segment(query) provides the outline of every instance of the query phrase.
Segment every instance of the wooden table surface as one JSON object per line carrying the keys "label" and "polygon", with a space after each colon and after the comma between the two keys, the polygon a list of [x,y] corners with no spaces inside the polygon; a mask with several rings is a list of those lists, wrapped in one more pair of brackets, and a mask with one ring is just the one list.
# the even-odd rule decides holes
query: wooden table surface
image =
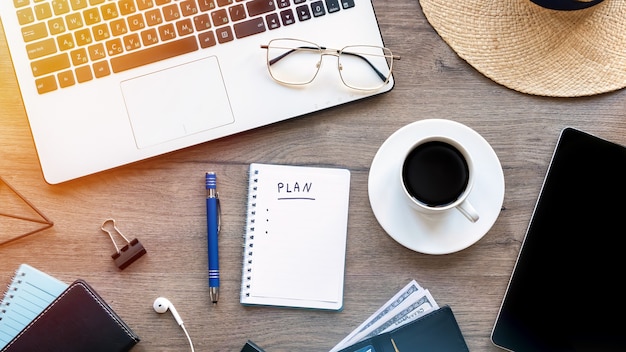
{"label": "wooden table surface", "polygon": [[[396,86],[390,93],[235,135],[58,185],[49,185],[43,179],[4,37],[0,36],[0,174],[55,222],[53,228],[0,247],[0,283],[8,282],[19,263],[30,264],[68,283],[80,277],[90,283],[142,339],[133,351],[188,351],[186,337],[170,315],[158,315],[151,306],[157,296],[169,297],[182,317],[198,351],[239,351],[248,338],[268,351],[328,351],[413,278],[430,291],[439,304],[451,305],[471,351],[497,351],[488,339],[560,130],[569,125],[626,145],[626,90],[585,98],[550,98],[525,95],[494,83],[458,57],[427,22],[417,0],[377,0],[373,1],[386,45],[403,58],[395,63]],[[239,303],[247,173],[250,162],[336,166],[352,171],[343,312],[331,312],[243,306]],[[412,122],[433,117],[458,121],[477,131],[492,145],[503,167],[506,189],[501,213],[491,230],[476,244],[458,253],[438,256],[418,253],[399,245],[380,227],[369,205],[367,183],[371,162],[378,148],[394,131]],[[211,307],[208,296],[204,193],[201,184],[204,171],[215,170],[220,176],[223,224],[220,240],[222,279],[220,304]],[[114,218],[126,237],[138,237],[149,253],[122,272],[115,268],[111,256],[115,248],[100,227],[106,218]]]}

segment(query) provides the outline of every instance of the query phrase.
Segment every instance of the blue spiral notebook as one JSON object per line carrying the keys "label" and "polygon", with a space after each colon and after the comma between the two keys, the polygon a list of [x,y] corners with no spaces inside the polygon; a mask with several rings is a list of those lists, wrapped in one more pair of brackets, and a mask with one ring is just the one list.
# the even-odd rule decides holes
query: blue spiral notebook
{"label": "blue spiral notebook", "polygon": [[0,349],[2,349],[16,336],[52,302],[66,289],[69,285],[27,264],[21,264],[17,270],[7,289],[0,303]]}

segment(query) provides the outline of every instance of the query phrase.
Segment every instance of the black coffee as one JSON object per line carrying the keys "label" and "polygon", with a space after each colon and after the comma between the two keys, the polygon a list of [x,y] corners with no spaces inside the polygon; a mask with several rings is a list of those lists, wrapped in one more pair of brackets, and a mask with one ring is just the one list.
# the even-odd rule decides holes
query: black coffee
{"label": "black coffee", "polygon": [[444,206],[457,200],[467,187],[469,179],[469,167],[464,157],[458,149],[447,143],[439,141],[433,141],[421,144],[412,150],[405,159],[402,170],[402,179],[407,190],[414,198],[429,206]]}

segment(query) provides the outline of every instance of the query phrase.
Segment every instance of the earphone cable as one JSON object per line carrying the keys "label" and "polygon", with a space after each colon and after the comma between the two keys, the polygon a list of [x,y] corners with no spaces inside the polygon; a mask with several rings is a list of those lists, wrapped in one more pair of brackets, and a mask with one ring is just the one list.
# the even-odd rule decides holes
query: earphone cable
{"label": "earphone cable", "polygon": [[190,336],[187,331],[183,324],[180,325],[184,332],[189,342],[191,348],[191,352],[194,352],[194,347],[191,339]]}

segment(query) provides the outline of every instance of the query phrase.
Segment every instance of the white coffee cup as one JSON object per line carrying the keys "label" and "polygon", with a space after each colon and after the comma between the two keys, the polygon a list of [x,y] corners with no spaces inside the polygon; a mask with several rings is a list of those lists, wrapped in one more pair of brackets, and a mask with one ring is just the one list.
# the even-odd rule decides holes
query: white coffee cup
{"label": "white coffee cup", "polygon": [[400,171],[402,188],[409,204],[416,210],[426,214],[442,214],[455,208],[463,214],[470,222],[477,222],[480,216],[467,199],[472,189],[474,178],[474,166],[471,157],[467,151],[458,141],[446,136],[429,136],[415,142],[408,150],[404,156]]}

